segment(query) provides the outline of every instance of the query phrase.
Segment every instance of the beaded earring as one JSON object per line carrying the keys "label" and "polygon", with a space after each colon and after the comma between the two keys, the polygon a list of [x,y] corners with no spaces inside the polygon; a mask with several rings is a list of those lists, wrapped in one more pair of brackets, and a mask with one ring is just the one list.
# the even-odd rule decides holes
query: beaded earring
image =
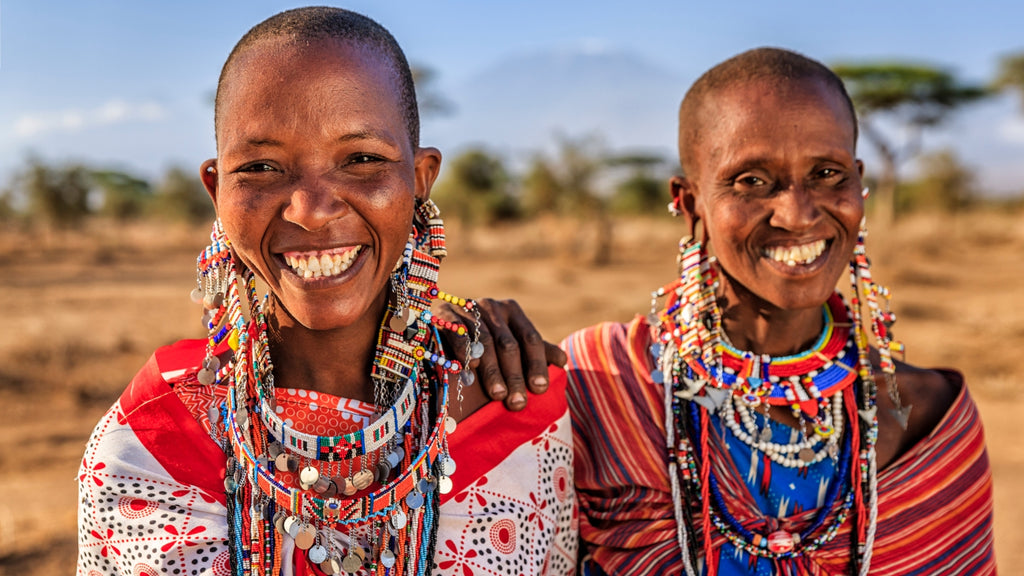
{"label": "beaded earring", "polygon": [[[210,236],[211,242],[197,257],[197,287],[191,293],[192,301],[203,305],[204,310],[202,322],[208,333],[207,353],[197,377],[201,384],[210,385],[217,382],[220,363],[214,351],[226,338],[230,338],[233,333],[228,324],[217,330],[231,306],[229,294],[234,283],[234,260],[229,241],[226,236],[219,218],[214,222]],[[237,346],[237,333],[230,342],[233,348]]]}
{"label": "beaded earring", "polygon": [[[870,270],[870,261],[866,254],[866,217],[862,219],[853,258],[850,264],[852,289],[855,294],[850,304],[855,316],[854,321],[860,329],[862,297],[871,317],[869,323],[875,339],[880,359],[880,366],[887,384],[888,395],[894,406],[891,412],[902,428],[906,431],[912,405],[902,403],[895,376],[895,365],[892,352],[904,353],[903,343],[892,339],[891,327],[895,320],[895,316],[890,308],[891,294],[887,288],[874,282]],[[867,354],[867,345],[861,347],[862,354]]]}

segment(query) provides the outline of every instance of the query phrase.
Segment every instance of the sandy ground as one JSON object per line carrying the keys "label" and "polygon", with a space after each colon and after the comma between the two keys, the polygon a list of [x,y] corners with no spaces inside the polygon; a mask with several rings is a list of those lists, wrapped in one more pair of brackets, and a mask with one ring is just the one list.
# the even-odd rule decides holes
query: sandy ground
{"label": "sandy ground", "polygon": [[[18,235],[0,231],[0,286],[4,319],[0,342],[0,574],[67,574],[75,570],[76,475],[81,453],[92,426],[155,347],[185,337],[200,337],[199,310],[187,299],[194,282],[194,258],[206,237],[206,230],[127,228],[104,225],[79,234]],[[903,222],[885,238],[871,241],[886,248],[886,262],[876,266],[875,277],[890,286],[896,295],[897,333],[907,344],[909,362],[929,366],[954,366],[964,371],[983,414],[995,480],[997,556],[1004,575],[1024,563],[1024,508],[1016,494],[1024,485],[1024,444],[1013,439],[1024,418],[1024,395],[1017,386],[1024,378],[1024,306],[1024,214],[968,214],[953,218],[917,218]],[[559,340],[572,330],[602,320],[626,320],[648,308],[650,290],[669,281],[675,270],[673,254],[679,231],[671,220],[616,222],[612,264],[599,268],[589,264],[595,231],[575,221],[544,221],[487,231],[449,230],[452,254],[442,270],[442,287],[461,296],[517,298],[549,340]]]}

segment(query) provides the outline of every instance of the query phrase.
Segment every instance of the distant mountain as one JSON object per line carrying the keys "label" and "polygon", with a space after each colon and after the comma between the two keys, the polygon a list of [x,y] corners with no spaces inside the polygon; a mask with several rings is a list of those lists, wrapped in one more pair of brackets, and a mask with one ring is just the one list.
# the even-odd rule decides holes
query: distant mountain
{"label": "distant mountain", "polygon": [[611,149],[655,149],[671,154],[675,146],[676,115],[678,104],[690,82],[634,54],[626,52],[577,50],[573,51],[550,51],[514,56],[477,73],[453,90],[445,88],[445,96],[455,104],[455,112],[447,117],[426,121],[424,133],[425,140],[445,147],[450,152],[468,143],[483,143],[508,153],[519,153],[551,147],[557,134],[575,137],[598,133]]}

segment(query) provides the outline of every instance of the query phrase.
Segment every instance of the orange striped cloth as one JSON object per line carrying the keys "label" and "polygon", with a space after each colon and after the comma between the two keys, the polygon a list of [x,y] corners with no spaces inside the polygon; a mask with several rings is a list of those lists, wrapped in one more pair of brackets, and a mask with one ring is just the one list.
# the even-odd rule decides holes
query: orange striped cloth
{"label": "orange striped cloth", "polygon": [[[584,574],[682,574],[682,562],[676,536],[665,443],[663,389],[651,380],[650,328],[640,316],[630,324],[605,323],[570,335],[562,345],[569,355],[569,402],[573,420],[575,452],[575,479],[580,508],[581,564]],[[879,474],[878,525],[870,573],[878,575],[938,575],[995,574],[992,529],[991,474],[978,412],[958,374],[946,374],[960,389],[957,400],[933,432]],[[802,573],[817,575],[849,573],[850,522],[846,522],[831,543],[803,557],[799,567]]]}

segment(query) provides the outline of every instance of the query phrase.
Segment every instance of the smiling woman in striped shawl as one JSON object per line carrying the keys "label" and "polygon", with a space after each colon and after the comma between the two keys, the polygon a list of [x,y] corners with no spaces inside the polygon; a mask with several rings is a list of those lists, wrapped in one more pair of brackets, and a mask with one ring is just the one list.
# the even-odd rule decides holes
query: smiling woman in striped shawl
{"label": "smiling woman in striped shawl", "polygon": [[[840,80],[823,65],[783,49],[758,49],[737,56],[711,69],[692,86],[681,106],[679,146],[683,175],[672,180],[672,210],[688,222],[680,248],[680,278],[655,291],[651,314],[627,324],[600,324],[566,339],[582,537],[581,566],[583,574],[994,574],[990,472],[979,416],[959,373],[919,369],[893,359],[902,349],[890,336],[889,291],[872,282],[864,244],[862,165],[855,155],[857,129],[854,109]],[[848,273],[852,292],[845,300],[834,287]]]}

